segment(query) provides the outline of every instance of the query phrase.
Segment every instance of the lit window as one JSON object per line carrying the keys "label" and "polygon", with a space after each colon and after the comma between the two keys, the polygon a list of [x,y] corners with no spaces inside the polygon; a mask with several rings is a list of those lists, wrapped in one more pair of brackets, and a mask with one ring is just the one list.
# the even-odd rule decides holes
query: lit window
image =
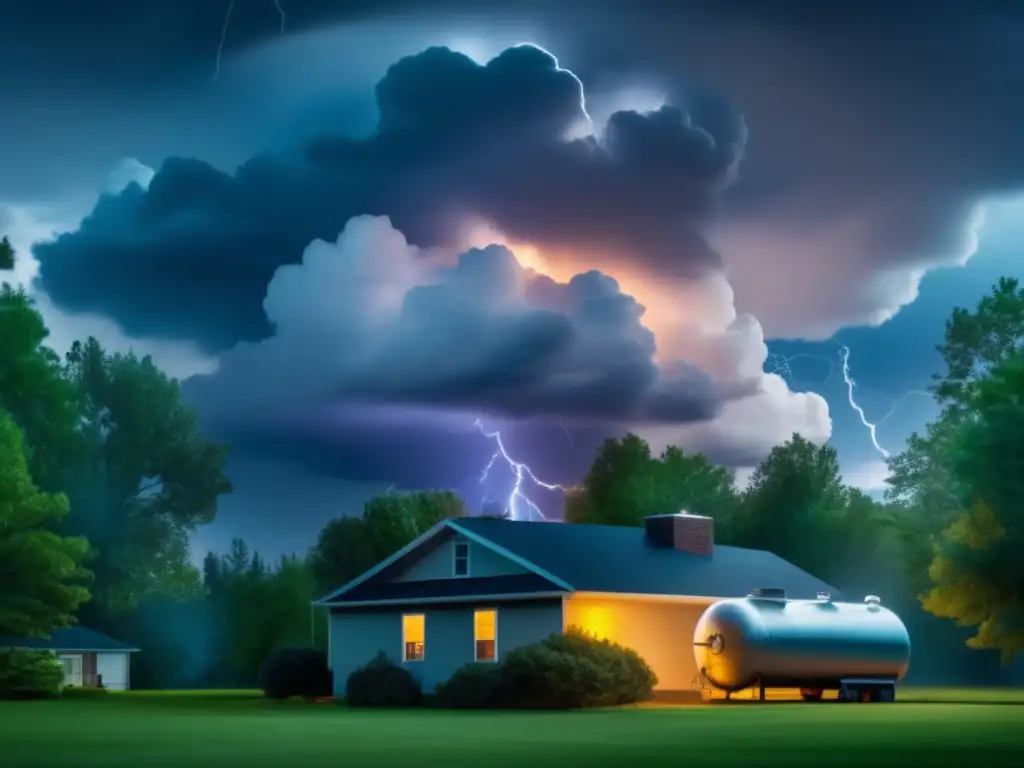
{"label": "lit window", "polygon": [[425,614],[403,615],[402,621],[403,635],[403,660],[407,662],[423,661],[425,653]]}
{"label": "lit window", "polygon": [[454,554],[453,571],[455,576],[469,576],[469,544],[466,542],[457,542],[454,547]]}
{"label": "lit window", "polygon": [[476,610],[474,616],[475,652],[475,660],[479,662],[496,661],[496,636],[497,610]]}

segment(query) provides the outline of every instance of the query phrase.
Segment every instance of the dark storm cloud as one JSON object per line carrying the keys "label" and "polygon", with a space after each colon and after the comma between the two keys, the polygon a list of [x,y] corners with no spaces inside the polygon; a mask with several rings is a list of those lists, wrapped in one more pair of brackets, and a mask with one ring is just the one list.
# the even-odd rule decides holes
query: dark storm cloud
{"label": "dark storm cloud", "polygon": [[61,307],[107,314],[136,336],[191,337],[212,351],[269,334],[262,308],[264,289],[277,267],[298,261],[305,245],[315,238],[333,238],[350,217],[361,214],[386,215],[417,246],[454,246],[465,213],[480,214],[508,235],[537,243],[585,250],[596,268],[630,257],[665,277],[693,277],[718,268],[718,259],[696,231],[720,189],[732,179],[747,136],[741,116],[719,99],[702,93],[684,108],[668,106],[647,115],[625,112],[612,115],[604,140],[563,140],[566,131],[585,118],[580,81],[540,48],[521,46],[507,50],[484,66],[447,49],[435,48],[396,63],[376,88],[380,117],[378,132],[366,140],[326,138],[292,156],[260,156],[229,176],[198,160],[171,159],[160,168],[147,191],[132,186],[118,197],[104,197],[77,231],[36,247],[41,285]]}

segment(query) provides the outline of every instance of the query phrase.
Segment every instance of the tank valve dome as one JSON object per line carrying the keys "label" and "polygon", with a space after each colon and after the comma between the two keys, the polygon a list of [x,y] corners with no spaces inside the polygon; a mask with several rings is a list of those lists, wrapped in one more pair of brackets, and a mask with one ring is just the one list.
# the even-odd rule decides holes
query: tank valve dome
{"label": "tank valve dome", "polygon": [[864,598],[865,603],[871,606],[878,606],[881,602],[880,597],[873,595],[869,595]]}
{"label": "tank valve dome", "polygon": [[817,600],[827,601],[831,600],[830,599],[830,592],[817,592]]}

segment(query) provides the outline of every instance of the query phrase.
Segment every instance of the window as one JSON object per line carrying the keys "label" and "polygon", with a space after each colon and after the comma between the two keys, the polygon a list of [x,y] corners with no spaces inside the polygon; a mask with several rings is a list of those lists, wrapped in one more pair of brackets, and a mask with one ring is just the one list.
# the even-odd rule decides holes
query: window
{"label": "window", "polygon": [[423,661],[425,654],[425,614],[411,614],[402,616],[403,642],[403,662]]}
{"label": "window", "polygon": [[464,577],[469,575],[469,542],[455,542],[454,549],[453,572],[456,577]]}
{"label": "window", "polygon": [[474,611],[475,661],[479,662],[496,661],[496,637],[497,611],[492,609]]}

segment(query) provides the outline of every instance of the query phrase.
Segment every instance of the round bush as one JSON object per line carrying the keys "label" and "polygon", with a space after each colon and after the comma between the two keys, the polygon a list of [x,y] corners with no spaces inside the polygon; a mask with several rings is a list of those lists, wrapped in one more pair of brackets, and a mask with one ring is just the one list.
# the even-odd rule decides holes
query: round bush
{"label": "round bush", "polygon": [[267,698],[281,699],[297,696],[308,698],[328,697],[332,695],[332,676],[324,653],[311,648],[282,649],[269,656],[261,666],[258,674],[259,684]]}
{"label": "round bush", "polygon": [[435,689],[434,704],[440,707],[464,709],[485,708],[500,706],[502,701],[501,689],[502,683],[502,668],[494,663],[469,663],[457,669],[449,679]]}
{"label": "round bush", "polygon": [[381,651],[374,659],[365,665],[354,670],[348,677],[346,699],[349,706],[362,707],[409,707],[422,705],[424,700],[421,687],[408,671],[393,662]]}
{"label": "round bush", "polygon": [[9,699],[28,699],[58,697],[64,687],[64,667],[53,652],[47,651],[10,650],[0,652],[0,698]]}
{"label": "round bush", "polygon": [[501,706],[514,707],[567,709],[627,704],[650,699],[657,679],[652,670],[636,652],[607,640],[603,640],[572,628],[563,635],[553,635],[543,641],[511,651],[501,665],[501,682],[497,698]]}

